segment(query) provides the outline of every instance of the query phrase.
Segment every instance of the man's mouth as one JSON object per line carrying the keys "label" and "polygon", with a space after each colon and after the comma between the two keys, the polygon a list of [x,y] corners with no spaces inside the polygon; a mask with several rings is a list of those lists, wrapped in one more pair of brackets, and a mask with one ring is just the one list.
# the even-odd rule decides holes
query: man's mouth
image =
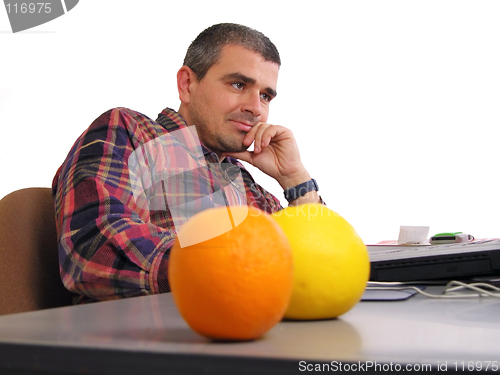
{"label": "man's mouth", "polygon": [[251,128],[256,124],[250,122],[238,120],[230,120],[238,129],[247,132],[251,130]]}

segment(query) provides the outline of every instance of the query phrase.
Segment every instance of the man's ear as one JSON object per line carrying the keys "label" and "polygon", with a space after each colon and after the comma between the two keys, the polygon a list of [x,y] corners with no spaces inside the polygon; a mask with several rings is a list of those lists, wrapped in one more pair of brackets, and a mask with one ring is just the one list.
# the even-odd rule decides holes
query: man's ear
{"label": "man's ear", "polygon": [[177,74],[177,84],[178,88],[179,96],[181,103],[189,103],[191,98],[192,85],[197,83],[197,79],[196,75],[192,69],[187,66],[182,66],[179,70]]}

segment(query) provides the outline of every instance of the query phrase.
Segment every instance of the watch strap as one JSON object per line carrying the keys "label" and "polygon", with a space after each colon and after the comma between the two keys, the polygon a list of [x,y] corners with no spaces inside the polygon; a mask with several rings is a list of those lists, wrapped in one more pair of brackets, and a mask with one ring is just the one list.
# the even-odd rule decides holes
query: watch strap
{"label": "watch strap", "polygon": [[318,191],[319,189],[318,185],[315,179],[310,180],[290,188],[284,190],[284,195],[288,202],[290,202],[304,195],[313,190]]}

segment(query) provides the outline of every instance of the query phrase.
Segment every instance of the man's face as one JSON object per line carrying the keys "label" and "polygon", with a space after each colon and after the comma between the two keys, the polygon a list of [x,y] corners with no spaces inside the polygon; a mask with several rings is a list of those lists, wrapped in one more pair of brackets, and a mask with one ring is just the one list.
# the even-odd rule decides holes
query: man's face
{"label": "man's face", "polygon": [[187,119],[188,125],[196,125],[196,129],[202,143],[220,156],[222,152],[240,152],[248,148],[242,144],[244,136],[257,122],[267,122],[270,101],[276,96],[276,89],[279,68],[278,64],[265,60],[261,55],[238,45],[227,45],[222,49],[219,61],[211,67],[201,81],[195,81],[191,87],[191,94],[187,109]]}

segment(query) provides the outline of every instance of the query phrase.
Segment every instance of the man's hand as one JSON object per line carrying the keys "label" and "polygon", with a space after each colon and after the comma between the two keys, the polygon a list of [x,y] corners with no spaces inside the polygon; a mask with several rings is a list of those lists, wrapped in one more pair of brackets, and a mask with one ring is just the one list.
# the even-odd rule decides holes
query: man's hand
{"label": "man's hand", "polygon": [[282,126],[275,125],[259,122],[247,133],[243,141],[244,146],[249,146],[254,142],[254,152],[246,151],[235,153],[223,153],[223,155],[238,158],[251,164],[268,175],[276,179],[283,189],[289,188],[311,179],[310,175],[304,167],[301,161],[298,147],[292,132],[288,129]]}

